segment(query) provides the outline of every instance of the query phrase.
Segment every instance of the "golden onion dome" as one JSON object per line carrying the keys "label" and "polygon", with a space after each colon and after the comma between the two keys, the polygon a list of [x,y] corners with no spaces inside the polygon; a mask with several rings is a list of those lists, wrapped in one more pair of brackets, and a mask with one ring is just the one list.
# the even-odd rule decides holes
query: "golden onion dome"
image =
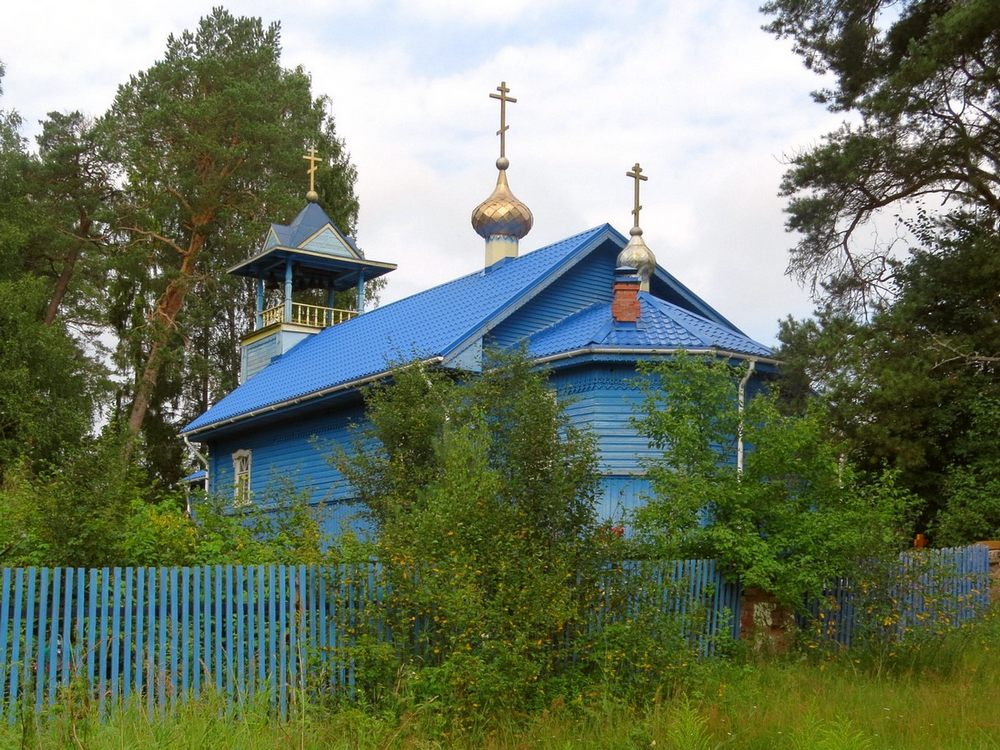
{"label": "golden onion dome", "polygon": [[509,163],[505,156],[496,160],[499,173],[495,189],[489,197],[476,207],[472,213],[471,221],[476,232],[485,239],[492,237],[503,236],[521,239],[529,232],[533,224],[533,217],[530,209],[513,195],[509,188],[506,176],[506,170]]}
{"label": "golden onion dome", "polygon": [[640,287],[642,291],[649,291],[649,282],[656,266],[656,260],[654,255],[642,238],[642,229],[635,225],[630,231],[630,240],[624,249],[619,253],[616,263],[617,267],[626,267],[635,268],[640,279]]}

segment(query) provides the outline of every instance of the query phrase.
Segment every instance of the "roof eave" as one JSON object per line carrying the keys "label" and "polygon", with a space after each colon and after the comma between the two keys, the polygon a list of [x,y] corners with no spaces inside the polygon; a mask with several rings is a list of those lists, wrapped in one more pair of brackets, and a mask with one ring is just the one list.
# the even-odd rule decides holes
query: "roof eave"
{"label": "roof eave", "polygon": [[[394,367],[367,376],[344,382],[316,391],[292,398],[277,402],[228,418],[216,421],[193,429],[180,431],[181,436],[191,438],[221,429],[241,422],[245,422],[289,407],[300,405],[323,398],[338,392],[360,387],[385,377],[398,368]],[[440,356],[436,356],[417,361],[421,364],[434,364],[441,363],[444,358]]]}
{"label": "roof eave", "polygon": [[622,347],[588,346],[535,358],[535,363],[541,365],[584,356],[617,355],[633,356],[644,355],[665,355],[682,353],[693,354],[703,354],[720,357],[750,361],[777,366],[781,365],[782,361],[775,358],[744,352],[713,347],[694,348],[690,347]]}

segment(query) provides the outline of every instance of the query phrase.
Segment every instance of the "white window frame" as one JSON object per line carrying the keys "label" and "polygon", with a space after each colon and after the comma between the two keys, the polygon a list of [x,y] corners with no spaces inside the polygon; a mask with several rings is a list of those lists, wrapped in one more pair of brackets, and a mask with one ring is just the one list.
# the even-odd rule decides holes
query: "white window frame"
{"label": "white window frame", "polygon": [[248,449],[242,449],[232,453],[233,467],[233,507],[243,507],[251,504],[251,488],[252,452]]}

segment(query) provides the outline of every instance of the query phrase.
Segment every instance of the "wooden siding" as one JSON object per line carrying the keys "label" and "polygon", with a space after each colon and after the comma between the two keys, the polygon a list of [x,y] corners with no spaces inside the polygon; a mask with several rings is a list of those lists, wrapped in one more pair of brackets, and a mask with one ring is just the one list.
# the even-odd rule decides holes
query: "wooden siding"
{"label": "wooden siding", "polygon": [[639,377],[632,363],[600,363],[565,371],[557,371],[550,377],[559,399],[564,404],[570,420],[577,426],[592,431],[597,440],[599,469],[603,475],[619,476],[643,473],[642,459],[657,457],[658,452],[650,448],[645,437],[640,435],[631,420],[641,404],[642,396],[635,383]]}
{"label": "wooden siding", "polygon": [[241,382],[244,382],[269,364],[274,356],[280,355],[279,342],[279,334],[276,332],[271,335],[253,342],[242,347],[242,359]]}
{"label": "wooden siding", "polygon": [[602,478],[597,499],[597,514],[599,519],[617,524],[625,524],[633,510],[645,504],[652,492],[649,480],[640,475],[629,475],[627,476],[606,476]]}
{"label": "wooden siding", "polygon": [[607,303],[611,301],[614,267],[619,249],[608,241],[602,245],[534,298],[530,302],[494,328],[487,336],[485,342],[487,346],[502,347],[514,346],[523,339],[558,322],[571,314],[596,303]]}
{"label": "wooden siding", "polygon": [[326,227],[301,247],[305,249],[316,252],[326,253],[332,255],[350,258],[357,258],[356,254],[338,237],[331,228]]}
{"label": "wooden siding", "polygon": [[335,446],[350,448],[355,436],[354,424],[365,424],[360,401],[337,409],[325,409],[309,417],[289,420],[252,431],[240,437],[221,439],[210,444],[210,491],[225,496],[232,495],[233,475],[232,453],[242,449],[250,450],[252,455],[250,491],[254,502],[267,505],[288,490],[304,494],[312,504],[325,506],[323,528],[336,536],[345,521],[356,512],[357,506],[349,501],[355,496],[352,487],[330,461]]}

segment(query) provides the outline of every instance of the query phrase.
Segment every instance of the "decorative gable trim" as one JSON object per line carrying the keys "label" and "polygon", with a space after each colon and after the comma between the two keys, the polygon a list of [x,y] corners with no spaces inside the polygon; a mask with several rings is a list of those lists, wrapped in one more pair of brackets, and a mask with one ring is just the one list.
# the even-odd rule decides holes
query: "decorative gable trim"
{"label": "decorative gable trim", "polygon": [[[298,248],[314,252],[361,260],[361,256],[346,239],[332,224],[326,224],[299,244]],[[322,242],[326,238],[330,239],[326,242]]]}

